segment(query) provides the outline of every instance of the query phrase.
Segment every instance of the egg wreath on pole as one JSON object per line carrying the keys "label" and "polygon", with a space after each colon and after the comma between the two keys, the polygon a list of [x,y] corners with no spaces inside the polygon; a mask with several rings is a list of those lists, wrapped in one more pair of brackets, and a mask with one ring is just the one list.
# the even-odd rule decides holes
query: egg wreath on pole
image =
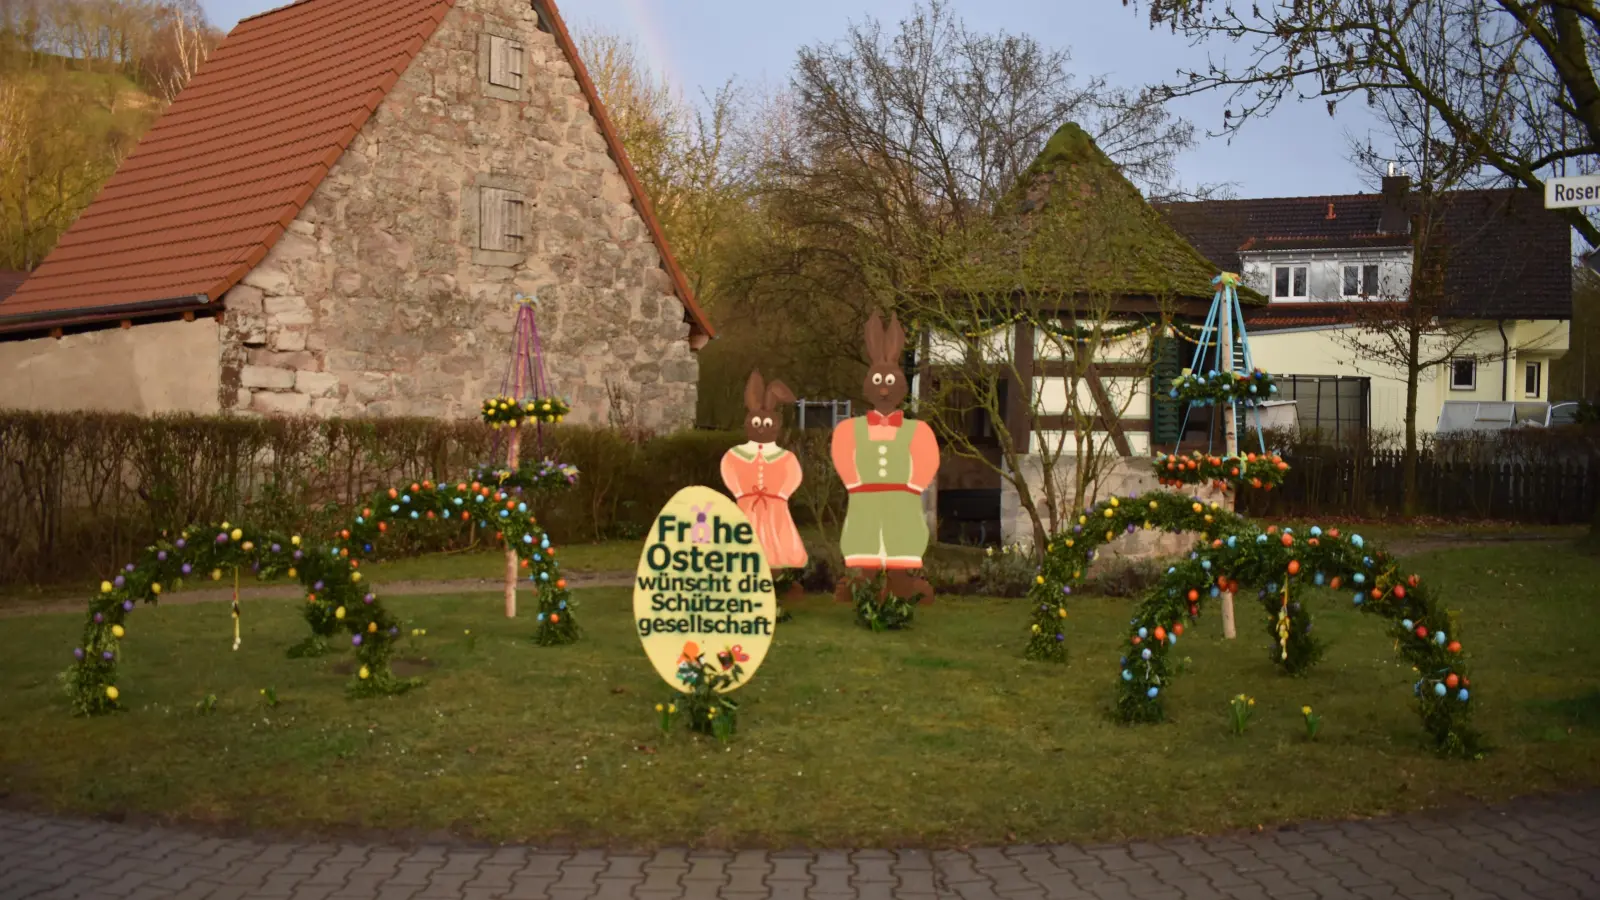
{"label": "egg wreath on pole", "polygon": [[1163,694],[1175,675],[1169,658],[1186,629],[1196,622],[1205,603],[1245,586],[1256,586],[1265,628],[1272,639],[1271,661],[1284,672],[1298,675],[1317,663],[1323,650],[1313,631],[1313,618],[1299,594],[1310,586],[1347,593],[1358,610],[1388,619],[1400,655],[1412,664],[1414,702],[1433,749],[1441,755],[1474,759],[1485,751],[1483,739],[1469,724],[1476,698],[1470,679],[1470,660],[1454,623],[1419,576],[1404,573],[1389,552],[1357,535],[1342,535],[1338,529],[1261,527],[1217,504],[1167,491],[1109,499],[1083,510],[1072,529],[1052,537],[1028,598],[1034,605],[1026,657],[1046,661],[1066,660],[1067,602],[1100,547],[1140,528],[1200,534],[1188,557],[1173,565],[1142,598],[1120,649],[1116,717],[1127,723],[1158,722],[1165,718]]}

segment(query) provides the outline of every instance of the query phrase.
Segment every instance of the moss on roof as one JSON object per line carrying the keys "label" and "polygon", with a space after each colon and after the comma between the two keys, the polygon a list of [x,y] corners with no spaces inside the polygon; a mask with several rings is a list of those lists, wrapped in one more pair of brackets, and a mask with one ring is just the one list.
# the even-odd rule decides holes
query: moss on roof
{"label": "moss on roof", "polygon": [[[1001,200],[991,222],[968,240],[962,263],[944,274],[946,289],[970,292],[1023,292],[1041,299],[1050,296],[1139,296],[1173,300],[1211,299],[1216,268],[1174,230],[1079,126],[1068,122],[1058,129],[1010,192]],[[1240,288],[1241,299],[1247,303],[1263,301],[1259,294]]]}

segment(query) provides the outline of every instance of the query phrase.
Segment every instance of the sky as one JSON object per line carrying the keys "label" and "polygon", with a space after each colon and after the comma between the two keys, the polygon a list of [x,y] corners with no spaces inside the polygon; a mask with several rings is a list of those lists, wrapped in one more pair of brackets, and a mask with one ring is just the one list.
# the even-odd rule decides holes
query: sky
{"label": "sky", "polygon": [[[810,0],[802,4],[769,0],[563,0],[558,7],[574,33],[595,28],[634,38],[652,68],[666,75],[690,97],[713,91],[731,78],[742,84],[784,84],[799,46],[842,39],[850,23],[872,16],[891,26],[911,10],[916,0]],[[1227,183],[1238,197],[1305,196],[1373,191],[1365,174],[1348,160],[1350,136],[1365,141],[1372,126],[1364,108],[1351,102],[1330,118],[1322,101],[1283,104],[1269,118],[1252,122],[1231,140],[1206,135],[1221,128],[1226,93],[1172,100],[1172,111],[1197,125],[1198,145],[1177,158],[1178,174],[1182,184]],[[1179,66],[1204,69],[1207,59],[1243,59],[1248,50],[1222,41],[1197,46],[1163,28],[1151,30],[1145,13],[1117,0],[951,0],[951,7],[972,29],[1030,34],[1047,47],[1069,49],[1079,79],[1101,74],[1114,84],[1131,87],[1170,80]],[[284,4],[285,0],[200,0],[213,24],[227,31],[241,18]]]}

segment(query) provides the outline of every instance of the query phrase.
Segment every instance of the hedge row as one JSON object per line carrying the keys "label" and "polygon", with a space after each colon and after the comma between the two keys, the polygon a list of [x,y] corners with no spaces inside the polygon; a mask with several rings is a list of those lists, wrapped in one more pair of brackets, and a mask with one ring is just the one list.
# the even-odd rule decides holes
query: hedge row
{"label": "hedge row", "polygon": [[[376,488],[405,479],[454,479],[495,458],[496,441],[507,437],[479,423],[412,419],[274,419],[0,411],[0,586],[97,579],[160,534],[196,521],[244,520],[263,528],[316,533],[348,518],[344,507]],[[539,517],[552,533],[572,542],[642,535],[651,517],[677,489],[689,484],[718,485],[721,454],[744,437],[731,432],[687,431],[655,436],[629,435],[609,429],[565,425],[543,428],[543,454],[581,469],[577,489],[551,501]],[[458,535],[401,536],[390,544],[398,554],[462,545],[473,537],[464,529]],[[812,460],[826,466],[824,433],[798,434],[791,446],[805,446]],[[536,432],[526,429],[523,458],[538,457]],[[796,503],[796,516],[806,518],[807,504]],[[836,502],[824,496],[821,508]]]}

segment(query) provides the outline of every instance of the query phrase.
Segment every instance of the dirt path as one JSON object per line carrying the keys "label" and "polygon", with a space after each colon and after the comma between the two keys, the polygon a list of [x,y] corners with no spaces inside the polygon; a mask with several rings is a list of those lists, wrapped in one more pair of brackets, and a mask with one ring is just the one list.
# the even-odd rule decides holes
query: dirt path
{"label": "dirt path", "polygon": [[[376,593],[386,596],[436,594],[503,593],[503,581],[487,579],[461,579],[442,581],[398,581],[373,583]],[[53,613],[80,612],[86,609],[82,598],[67,598],[33,601],[19,600],[0,607],[0,618]],[[232,588],[204,588],[165,594],[160,601],[162,605],[186,605],[211,602],[226,602],[232,599]],[[632,584],[633,573],[618,571],[567,575],[569,586],[574,589],[605,587],[624,587]],[[283,583],[266,586],[243,588],[239,591],[240,600],[287,599],[300,597],[305,589],[297,584]]]}
{"label": "dirt path", "polygon": [[[1498,536],[1486,536],[1480,533],[1435,533],[1407,538],[1386,544],[1398,557],[1439,550],[1503,545],[1513,543],[1552,543],[1571,542],[1571,537],[1536,534],[1532,535],[1505,534]],[[394,596],[409,595],[479,593],[499,593],[504,589],[501,581],[488,579],[460,579],[440,581],[405,581],[379,582],[374,585],[380,594]],[[79,612],[85,608],[83,598],[0,601],[0,618],[57,613]],[[625,587],[632,584],[633,573],[625,571],[603,571],[567,575],[571,588]],[[232,590],[223,588],[206,588],[165,595],[161,602],[165,605],[185,605],[210,602],[225,602],[231,599]],[[291,583],[240,589],[240,600],[283,599],[299,597],[304,589]]]}

